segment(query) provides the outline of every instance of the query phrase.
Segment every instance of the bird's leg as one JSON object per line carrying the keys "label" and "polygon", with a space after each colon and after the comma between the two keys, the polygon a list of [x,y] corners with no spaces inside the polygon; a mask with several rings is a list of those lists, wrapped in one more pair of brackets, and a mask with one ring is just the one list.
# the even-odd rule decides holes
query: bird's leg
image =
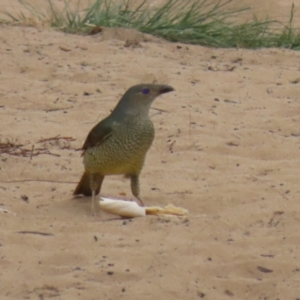
{"label": "bird's leg", "polygon": [[95,196],[100,192],[101,186],[104,178],[105,177],[97,173],[93,173],[95,174],[90,174],[90,187],[92,191],[92,204],[91,208],[92,210],[92,214],[95,215]]}
{"label": "bird's leg", "polygon": [[138,200],[143,207],[144,205],[144,204],[142,200],[139,196],[140,191],[139,180],[139,175],[130,175],[131,183],[131,189],[132,193]]}

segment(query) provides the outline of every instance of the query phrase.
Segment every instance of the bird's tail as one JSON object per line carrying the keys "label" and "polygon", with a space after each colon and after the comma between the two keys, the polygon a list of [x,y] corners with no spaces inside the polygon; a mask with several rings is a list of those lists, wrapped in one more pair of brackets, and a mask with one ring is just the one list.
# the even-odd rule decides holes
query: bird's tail
{"label": "bird's tail", "polygon": [[[73,195],[81,195],[81,194],[85,196],[90,196],[92,195],[92,191],[90,185],[90,176],[85,171],[81,178],[74,192],[73,191]],[[99,194],[99,191],[98,192]]]}

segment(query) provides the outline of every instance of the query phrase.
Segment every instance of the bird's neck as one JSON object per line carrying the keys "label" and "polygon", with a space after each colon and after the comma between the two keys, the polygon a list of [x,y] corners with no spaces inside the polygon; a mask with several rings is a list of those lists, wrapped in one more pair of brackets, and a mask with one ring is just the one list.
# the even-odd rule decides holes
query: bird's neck
{"label": "bird's neck", "polygon": [[142,118],[146,119],[149,118],[149,112],[151,104],[151,103],[145,105],[145,103],[140,104],[142,105],[135,104],[137,105],[131,105],[126,107],[122,107],[119,102],[119,105],[113,110],[112,115],[112,116],[117,118],[119,120],[125,118]]}

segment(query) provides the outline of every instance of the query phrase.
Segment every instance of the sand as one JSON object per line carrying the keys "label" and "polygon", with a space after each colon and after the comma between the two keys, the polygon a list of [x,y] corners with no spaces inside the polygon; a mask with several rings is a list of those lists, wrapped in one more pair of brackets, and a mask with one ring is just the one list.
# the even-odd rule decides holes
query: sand
{"label": "sand", "polygon": [[[299,88],[300,52],[276,49],[249,50],[235,49],[214,49],[168,42],[132,31],[120,29],[104,29],[102,33],[92,36],[69,35],[44,27],[22,27],[1,25],[0,32],[0,143],[0,299],[195,299],[230,299],[293,300],[300,299],[300,257],[299,215],[300,123]],[[122,220],[103,212],[91,217],[90,198],[73,199],[72,192],[83,171],[82,159],[79,151],[90,129],[107,115],[127,88],[137,83],[154,81],[172,85],[177,92],[164,95],[155,101],[151,114],[156,130],[156,138],[149,152],[141,177],[141,195],[147,205],[165,206],[170,203],[189,209],[189,218],[147,216],[130,220]],[[102,195],[132,199],[128,180],[118,176],[105,178]],[[270,13],[288,16],[288,8],[292,1],[275,1]],[[0,9],[13,7],[18,1],[1,1]],[[256,10],[261,1],[252,1]],[[128,39],[136,42],[124,47]],[[14,146],[6,147],[7,142]]]}

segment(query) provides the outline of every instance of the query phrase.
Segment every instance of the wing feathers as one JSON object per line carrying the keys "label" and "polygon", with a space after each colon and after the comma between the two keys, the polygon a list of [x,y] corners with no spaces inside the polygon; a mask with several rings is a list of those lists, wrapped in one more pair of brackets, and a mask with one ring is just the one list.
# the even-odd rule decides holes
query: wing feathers
{"label": "wing feathers", "polygon": [[97,146],[99,146],[109,138],[112,134],[113,132],[112,123],[110,116],[100,122],[90,131],[82,148],[84,151],[83,153],[90,148]]}

